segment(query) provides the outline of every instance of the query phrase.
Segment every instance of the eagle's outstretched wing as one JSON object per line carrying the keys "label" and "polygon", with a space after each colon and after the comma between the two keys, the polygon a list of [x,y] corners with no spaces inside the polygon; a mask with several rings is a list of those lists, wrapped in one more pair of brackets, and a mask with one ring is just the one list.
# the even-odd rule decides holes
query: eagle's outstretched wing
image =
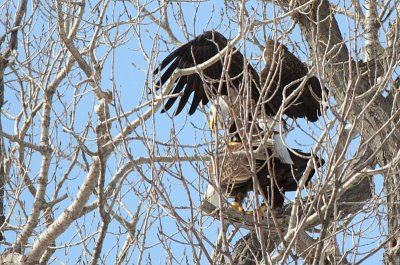
{"label": "eagle's outstretched wing", "polygon": [[[276,112],[281,106],[284,99],[284,90],[286,86],[286,98],[288,98],[299,86],[308,73],[307,66],[302,62],[293,54],[289,51],[287,47],[271,40],[267,40],[265,49],[263,54],[265,63],[265,67],[261,72],[260,76],[262,88],[268,91],[266,99],[272,110]],[[315,122],[321,114],[321,108],[322,90],[318,79],[314,75],[305,82],[304,88],[300,93],[296,95],[294,99],[285,104],[283,113],[292,118],[302,118],[306,117],[309,121]],[[276,113],[266,113],[272,115]]]}
{"label": "eagle's outstretched wing", "polygon": [[[205,105],[209,102],[210,96],[217,95],[228,95],[228,87],[234,89],[236,94],[246,93],[242,84],[245,74],[251,82],[251,97],[256,100],[259,96],[259,79],[257,71],[247,63],[240,51],[233,48],[228,53],[228,60],[221,56],[221,59],[207,68],[202,72],[180,77],[176,81],[175,87],[170,94],[183,92],[177,108],[174,113],[176,115],[180,113],[188,101],[191,94],[194,93],[193,98],[189,112],[190,115],[194,113],[200,102]],[[228,40],[221,34],[215,31],[207,31],[185,44],[175,50],[165,58],[154,72],[155,75],[160,73],[165,69],[160,78],[156,83],[157,89],[166,83],[176,69],[183,69],[193,67],[205,62],[217,54],[228,45]],[[178,97],[173,97],[168,99],[162,112],[169,110],[173,105]]]}
{"label": "eagle's outstretched wing", "polygon": [[[307,66],[303,63],[284,46],[271,40],[267,40],[264,55],[266,65],[259,76],[257,72],[237,49],[233,48],[227,53],[228,60],[225,60],[226,56],[221,56],[221,59],[201,72],[177,78],[174,89],[169,94],[183,93],[174,114],[179,114],[189,100],[190,96],[194,93],[189,113],[190,115],[194,113],[200,103],[207,104],[213,95],[228,95],[228,88],[235,90],[236,95],[243,96],[242,101],[250,94],[253,102],[258,103],[261,94],[265,113],[273,117],[282,105],[284,89],[286,87],[286,99],[297,88],[308,72]],[[175,50],[165,58],[154,72],[155,75],[162,73],[160,78],[156,83],[157,89],[163,86],[172,75],[175,70],[189,68],[205,62],[216,55],[228,45],[228,40],[221,34],[215,31],[207,31]],[[302,91],[292,100],[285,105],[284,114],[292,118],[306,118],[311,121],[316,121],[321,113],[321,106],[322,90],[318,79],[313,76],[308,79]],[[169,110],[179,97],[168,98],[162,112]],[[268,89],[264,93],[262,89]],[[250,87],[250,91],[245,90]]]}

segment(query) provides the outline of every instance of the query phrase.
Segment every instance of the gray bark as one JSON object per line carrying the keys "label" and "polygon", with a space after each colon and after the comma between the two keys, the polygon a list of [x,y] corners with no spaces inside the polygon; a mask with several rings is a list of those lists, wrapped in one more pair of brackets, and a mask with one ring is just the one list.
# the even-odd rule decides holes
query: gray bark
{"label": "gray bark", "polygon": [[[371,76],[382,76],[386,70],[383,66],[384,57],[378,56],[372,61],[363,64],[362,71],[367,71],[368,75],[362,75],[359,66],[350,56],[334,16],[329,2],[325,0],[313,2],[305,7],[301,7],[306,1],[296,1],[291,10],[298,8],[303,12],[293,12],[292,19],[297,22],[310,48],[315,55],[330,55],[315,59],[315,64],[322,63],[324,71],[322,75],[330,90],[330,95],[334,97],[339,106],[348,106],[345,112],[337,113],[339,119],[350,121],[356,131],[360,134],[364,148],[363,154],[358,160],[352,161],[348,168],[353,169],[344,171],[340,179],[345,180],[352,177],[354,173],[367,168],[372,168],[376,166],[384,167],[396,157],[400,140],[400,134],[398,130],[398,112],[391,96],[385,97],[376,90],[375,81]],[[398,182],[396,177],[384,172],[386,189],[389,194],[393,194],[388,197],[389,218],[389,235],[395,235],[386,249],[385,259],[387,264],[399,264],[399,242],[397,234],[399,230],[398,217],[399,208],[398,203]],[[342,210],[345,215],[359,211],[367,200],[371,198],[370,186],[368,178],[363,178],[360,182],[356,182],[339,197],[338,202],[353,202],[353,206]],[[260,252],[258,239],[253,232],[238,241],[233,251],[233,255],[238,264],[257,264],[256,259],[260,259]],[[334,214],[328,214],[320,220],[322,224],[333,220]],[[283,8],[287,8],[292,2],[280,2]],[[337,202],[334,208],[341,208]],[[314,264],[318,264],[319,260],[314,260]]]}

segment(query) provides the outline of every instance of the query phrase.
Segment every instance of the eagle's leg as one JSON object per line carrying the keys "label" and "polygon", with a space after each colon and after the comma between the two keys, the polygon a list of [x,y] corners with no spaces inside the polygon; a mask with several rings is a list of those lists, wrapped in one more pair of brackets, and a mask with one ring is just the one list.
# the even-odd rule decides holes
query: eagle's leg
{"label": "eagle's leg", "polygon": [[242,208],[242,204],[246,195],[247,194],[239,192],[235,195],[234,200],[230,205],[230,207],[236,210],[241,213],[243,213],[245,212],[243,206]]}

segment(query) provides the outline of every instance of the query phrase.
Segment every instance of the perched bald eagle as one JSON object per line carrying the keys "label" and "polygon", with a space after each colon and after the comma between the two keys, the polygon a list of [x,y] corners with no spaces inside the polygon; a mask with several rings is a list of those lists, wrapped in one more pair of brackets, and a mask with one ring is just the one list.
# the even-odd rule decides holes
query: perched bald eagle
{"label": "perched bald eagle", "polygon": [[[268,159],[256,159],[255,164],[256,172],[253,173],[249,164],[249,160],[244,156],[235,156],[232,152],[243,149],[238,145],[226,145],[227,149],[223,159],[213,160],[208,169],[209,176],[213,176],[210,184],[207,188],[205,199],[218,208],[220,201],[220,193],[222,193],[227,197],[233,197],[234,199],[232,206],[242,213],[244,211],[242,204],[249,191],[254,191],[253,174],[257,177],[260,191],[265,197],[270,207],[274,209],[282,207],[284,202],[284,193],[297,190],[298,184],[306,169],[308,161],[312,158],[310,153],[304,153],[299,150],[289,151],[293,164],[284,163],[273,156],[270,150],[268,150]],[[316,170],[312,168],[306,176],[305,186],[307,186]],[[324,160],[314,156],[315,166],[319,167],[325,164]],[[220,192],[215,191],[218,186],[220,187]],[[218,168],[218,175],[213,171]],[[217,184],[215,180],[219,180]]]}
{"label": "perched bald eagle", "polygon": [[[306,66],[284,46],[271,40],[267,40],[263,56],[265,63],[265,67],[259,76],[256,70],[249,64],[240,51],[232,47],[213,64],[201,71],[188,75],[181,76],[175,80],[175,87],[169,94],[178,94],[174,97],[169,97],[164,106],[162,112],[168,111],[180,96],[180,100],[173,115],[179,115],[193,93],[189,116],[195,112],[200,103],[204,105],[211,101],[211,109],[210,128],[214,127],[218,120],[223,121],[229,120],[226,124],[231,135],[231,141],[226,148],[238,148],[248,135],[255,135],[253,148],[262,145],[262,135],[274,136],[274,148],[266,150],[264,158],[256,160],[257,175],[259,182],[269,187],[274,187],[269,179],[274,177],[277,188],[265,195],[273,206],[281,206],[283,197],[280,192],[296,190],[298,180],[305,170],[308,159],[297,156],[282,144],[282,130],[281,121],[275,117],[281,107],[284,114],[291,118],[306,118],[310,121],[315,122],[321,113],[321,106],[322,90],[319,82],[316,77],[307,78],[308,70]],[[217,55],[228,45],[228,40],[221,34],[215,31],[207,31],[172,52],[163,60],[158,68],[154,71],[154,75],[162,73],[156,84],[156,89],[161,88],[177,69],[193,68]],[[240,210],[243,195],[252,189],[252,177],[244,176],[245,181],[240,180],[241,174],[223,174],[229,177],[231,184],[225,186],[237,191],[238,196],[234,195]],[[249,171],[249,163],[240,160],[241,165]],[[307,181],[311,178],[313,174],[308,174]],[[301,155],[310,156],[309,154],[299,152]],[[277,191],[278,195],[269,196]],[[269,159],[275,156],[279,159]],[[250,126],[255,122],[257,126]]]}

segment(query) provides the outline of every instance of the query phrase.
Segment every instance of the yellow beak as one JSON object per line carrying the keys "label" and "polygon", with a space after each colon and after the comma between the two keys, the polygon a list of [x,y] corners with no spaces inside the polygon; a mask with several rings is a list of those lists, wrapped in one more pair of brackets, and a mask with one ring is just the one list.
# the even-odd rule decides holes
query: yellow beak
{"label": "yellow beak", "polygon": [[209,125],[209,127],[211,131],[214,131],[214,129],[216,125],[216,115],[214,114],[212,114],[210,118]]}
{"label": "yellow beak", "polygon": [[[216,126],[217,120],[218,120],[217,115],[216,113],[213,113],[210,118],[209,125],[210,130],[213,131]],[[219,121],[219,122],[220,127],[218,128],[223,128],[224,126],[223,122]]]}

